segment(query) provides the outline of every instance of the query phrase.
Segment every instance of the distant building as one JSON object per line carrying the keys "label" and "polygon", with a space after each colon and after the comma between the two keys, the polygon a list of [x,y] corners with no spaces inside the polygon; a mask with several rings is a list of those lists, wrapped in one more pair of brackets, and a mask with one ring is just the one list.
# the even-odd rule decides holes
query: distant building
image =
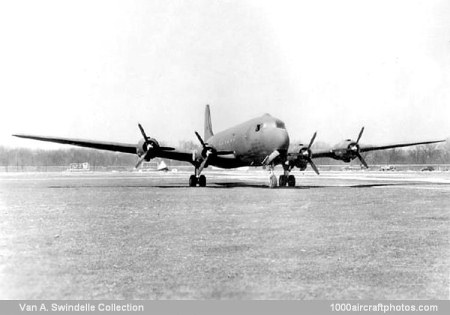
{"label": "distant building", "polygon": [[90,164],[87,162],[83,162],[85,163],[71,163],[68,168],[67,171],[74,172],[90,171]]}

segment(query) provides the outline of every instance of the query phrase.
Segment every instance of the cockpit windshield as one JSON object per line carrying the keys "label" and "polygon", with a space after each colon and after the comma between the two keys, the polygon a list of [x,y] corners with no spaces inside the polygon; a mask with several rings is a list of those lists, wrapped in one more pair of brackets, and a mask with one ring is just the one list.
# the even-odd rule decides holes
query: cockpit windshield
{"label": "cockpit windshield", "polygon": [[276,127],[281,129],[285,129],[285,124],[281,121],[276,121]]}
{"label": "cockpit windshield", "polygon": [[266,122],[262,124],[262,128],[274,128],[285,129],[285,125],[282,121],[276,120],[277,121],[272,121]]}

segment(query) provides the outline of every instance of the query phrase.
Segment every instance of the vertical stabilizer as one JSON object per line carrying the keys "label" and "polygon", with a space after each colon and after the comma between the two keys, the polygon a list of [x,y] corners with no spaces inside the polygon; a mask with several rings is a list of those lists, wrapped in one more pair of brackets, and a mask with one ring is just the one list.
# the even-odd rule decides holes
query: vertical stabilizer
{"label": "vertical stabilizer", "polygon": [[204,131],[204,138],[206,142],[207,140],[213,136],[212,125],[211,120],[210,109],[209,105],[206,105],[205,112]]}

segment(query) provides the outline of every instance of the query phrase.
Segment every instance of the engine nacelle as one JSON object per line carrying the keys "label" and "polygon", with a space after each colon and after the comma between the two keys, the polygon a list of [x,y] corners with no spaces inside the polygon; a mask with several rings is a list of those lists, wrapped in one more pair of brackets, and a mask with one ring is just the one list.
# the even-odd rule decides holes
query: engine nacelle
{"label": "engine nacelle", "polygon": [[143,138],[138,143],[136,152],[139,157],[147,153],[145,161],[146,159],[147,163],[149,161],[157,155],[151,153],[151,151],[155,151],[159,148],[159,144],[156,140],[152,138],[148,138],[146,142]]}
{"label": "engine nacelle", "polygon": [[289,159],[289,163],[292,167],[296,167],[303,171],[307,168],[308,162],[308,158],[311,158],[311,152],[307,147],[303,145],[299,145],[299,147],[298,152],[296,149],[295,152],[295,157],[293,156]]}
{"label": "engine nacelle", "polygon": [[303,171],[307,168],[308,162],[300,157],[295,160],[295,166],[299,168],[301,172],[302,171]]}

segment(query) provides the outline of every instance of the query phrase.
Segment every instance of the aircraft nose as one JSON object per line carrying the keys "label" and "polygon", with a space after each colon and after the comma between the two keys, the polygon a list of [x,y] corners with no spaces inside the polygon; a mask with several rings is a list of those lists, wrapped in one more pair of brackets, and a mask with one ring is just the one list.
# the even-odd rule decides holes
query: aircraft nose
{"label": "aircraft nose", "polygon": [[286,130],[284,129],[278,129],[278,128],[274,130],[273,141],[274,149],[279,150],[288,150],[289,144],[289,136]]}

